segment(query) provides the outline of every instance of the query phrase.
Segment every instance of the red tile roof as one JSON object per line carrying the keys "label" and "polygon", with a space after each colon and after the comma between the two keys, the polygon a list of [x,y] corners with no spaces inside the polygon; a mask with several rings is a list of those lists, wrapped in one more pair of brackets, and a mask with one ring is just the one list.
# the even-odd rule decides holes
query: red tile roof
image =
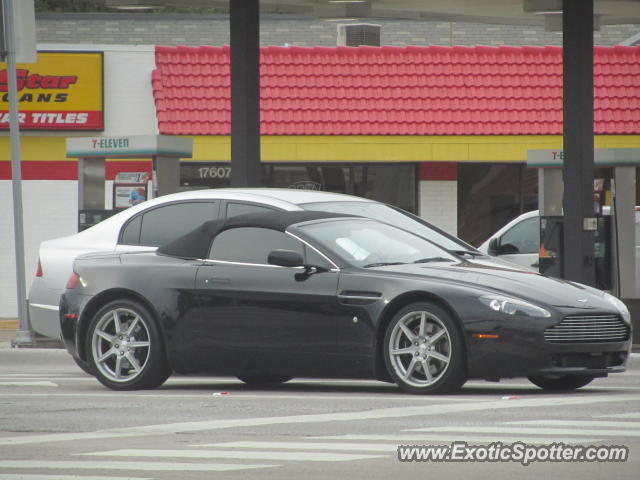
{"label": "red tile roof", "polygon": [[[558,47],[444,47],[440,46],[362,47],[265,47],[261,49],[261,132],[266,135],[509,135],[562,134],[562,49]],[[160,134],[229,135],[230,128],[229,47],[172,47],[156,46],[156,67],[152,77]],[[599,47],[595,48],[595,134],[640,134],[640,46]]]}

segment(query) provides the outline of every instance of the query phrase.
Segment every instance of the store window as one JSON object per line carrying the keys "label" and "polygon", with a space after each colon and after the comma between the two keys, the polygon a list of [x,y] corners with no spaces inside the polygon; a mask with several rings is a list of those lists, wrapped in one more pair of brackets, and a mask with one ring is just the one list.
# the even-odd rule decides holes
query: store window
{"label": "store window", "polygon": [[478,246],[499,229],[513,219],[525,212],[537,209],[537,169],[528,168],[522,164],[459,164],[458,171],[458,236],[472,245]]}
{"label": "store window", "polygon": [[[412,163],[373,164],[369,163],[347,164],[291,164],[271,163],[262,165],[263,186],[278,188],[294,188],[342,193],[360,196],[396,206],[416,214],[416,166]],[[230,187],[231,167],[227,164],[184,162],[181,165],[181,184],[183,189],[213,188]]]}

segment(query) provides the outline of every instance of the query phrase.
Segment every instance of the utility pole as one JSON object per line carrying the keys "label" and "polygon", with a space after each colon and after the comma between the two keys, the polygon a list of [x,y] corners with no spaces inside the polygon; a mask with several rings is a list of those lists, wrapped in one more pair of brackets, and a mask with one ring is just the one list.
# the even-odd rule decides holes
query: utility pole
{"label": "utility pole", "polygon": [[[6,60],[7,66],[7,80],[9,103],[9,115],[10,127],[9,131],[11,151],[14,233],[16,269],[17,305],[19,323],[19,330],[15,338],[12,342],[12,346],[33,346],[33,340],[29,328],[27,315],[24,236],[22,194],[20,140],[17,89],[16,68],[18,48],[24,49],[27,45],[27,51],[20,51],[21,61],[35,62],[35,27],[29,16],[34,17],[32,0],[2,0],[2,18],[3,56]],[[23,36],[32,33],[33,38],[33,52],[29,52],[29,42],[22,42]],[[31,25],[32,32],[28,32]],[[20,44],[17,36],[20,35]]]}

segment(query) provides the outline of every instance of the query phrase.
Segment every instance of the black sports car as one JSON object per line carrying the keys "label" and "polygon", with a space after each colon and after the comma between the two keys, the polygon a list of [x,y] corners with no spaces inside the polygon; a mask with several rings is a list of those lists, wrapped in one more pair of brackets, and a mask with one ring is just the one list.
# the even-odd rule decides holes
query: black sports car
{"label": "black sports car", "polygon": [[153,388],[162,384],[171,373],[233,375],[250,384],[277,384],[298,376],[313,377],[372,378],[394,382],[411,393],[442,393],[457,389],[469,378],[497,380],[504,377],[526,376],[536,385],[550,389],[573,389],[588,384],[593,378],[624,370],[631,343],[630,313],[617,298],[592,288],[546,277],[505,264],[504,268],[459,256],[411,233],[373,220],[338,214],[302,211],[247,215],[209,222],[154,252],[93,254],[78,258],[61,302],[60,315],[63,338],[70,353],[108,387],[115,389]]}

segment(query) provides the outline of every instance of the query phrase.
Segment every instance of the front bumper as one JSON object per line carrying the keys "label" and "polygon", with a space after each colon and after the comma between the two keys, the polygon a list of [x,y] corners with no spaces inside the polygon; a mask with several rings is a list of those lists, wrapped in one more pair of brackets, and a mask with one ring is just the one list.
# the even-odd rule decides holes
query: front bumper
{"label": "front bumper", "polygon": [[[557,317],[549,319],[511,319],[480,322],[467,332],[468,370],[468,378],[480,378],[494,380],[501,378],[523,377],[537,375],[553,376],[560,375],[580,375],[596,377],[603,377],[609,374],[624,372],[630,355],[632,334],[630,326],[627,338],[620,341],[579,342],[553,343],[545,339],[545,330],[557,325],[563,319]],[[477,332],[499,334],[499,339],[477,339],[472,335]],[[562,312],[566,315],[575,315],[575,312]]]}

